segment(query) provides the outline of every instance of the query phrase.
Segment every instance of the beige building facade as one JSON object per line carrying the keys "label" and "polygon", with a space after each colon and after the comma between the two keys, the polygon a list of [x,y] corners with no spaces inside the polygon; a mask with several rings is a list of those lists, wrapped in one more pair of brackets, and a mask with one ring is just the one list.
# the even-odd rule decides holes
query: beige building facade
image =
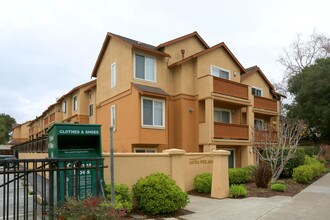
{"label": "beige building facade", "polygon": [[276,125],[280,111],[280,96],[257,66],[245,69],[226,45],[222,42],[210,48],[196,31],[189,34],[164,43],[157,46],[150,45],[111,33],[107,34],[94,68],[92,74],[96,79],[96,124],[102,124],[102,143],[104,153],[108,152],[110,141],[109,127],[114,126],[114,140],[115,152],[161,152],[166,149],[177,148],[190,152],[206,152],[223,149],[231,152],[229,166],[236,167],[254,164],[252,148],[252,130],[254,125],[267,127]]}

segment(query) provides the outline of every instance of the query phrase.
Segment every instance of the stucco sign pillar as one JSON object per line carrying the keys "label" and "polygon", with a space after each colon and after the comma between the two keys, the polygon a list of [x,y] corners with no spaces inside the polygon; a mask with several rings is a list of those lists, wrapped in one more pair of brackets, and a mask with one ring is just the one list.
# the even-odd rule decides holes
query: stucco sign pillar
{"label": "stucco sign pillar", "polygon": [[228,165],[228,157],[230,154],[230,152],[225,150],[215,150],[211,152],[213,156],[213,165],[212,178],[212,182],[211,197],[216,198],[227,198],[229,195],[229,186]]}

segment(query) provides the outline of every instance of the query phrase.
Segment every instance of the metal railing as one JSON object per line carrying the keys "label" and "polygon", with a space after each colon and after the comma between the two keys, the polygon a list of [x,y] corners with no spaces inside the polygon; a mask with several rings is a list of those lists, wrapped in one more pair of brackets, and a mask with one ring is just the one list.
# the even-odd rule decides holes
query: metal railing
{"label": "metal railing", "polygon": [[73,197],[77,199],[83,199],[89,196],[100,196],[104,197],[103,184],[103,159],[93,158],[70,158],[66,159],[26,159],[22,160],[16,159],[6,160],[2,160],[0,166],[0,197],[1,205],[0,212],[0,219],[56,219],[57,207],[63,205],[67,197]]}

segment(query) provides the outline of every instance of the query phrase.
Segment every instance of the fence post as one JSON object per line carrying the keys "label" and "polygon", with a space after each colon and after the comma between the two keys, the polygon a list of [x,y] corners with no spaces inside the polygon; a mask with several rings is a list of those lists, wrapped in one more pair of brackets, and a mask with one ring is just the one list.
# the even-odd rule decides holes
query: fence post
{"label": "fence post", "polygon": [[171,176],[174,181],[175,179],[176,184],[184,191],[185,191],[185,185],[184,178],[185,180],[184,169],[183,158],[182,156],[186,153],[184,150],[178,149],[173,148],[173,149],[164,150],[163,153],[165,153],[169,154],[170,158],[170,162]]}
{"label": "fence post", "polygon": [[210,153],[213,155],[213,163],[212,180],[212,184],[211,197],[216,198],[225,198],[229,196],[229,187],[228,166],[228,157],[230,154],[230,152],[225,150],[215,150]]}

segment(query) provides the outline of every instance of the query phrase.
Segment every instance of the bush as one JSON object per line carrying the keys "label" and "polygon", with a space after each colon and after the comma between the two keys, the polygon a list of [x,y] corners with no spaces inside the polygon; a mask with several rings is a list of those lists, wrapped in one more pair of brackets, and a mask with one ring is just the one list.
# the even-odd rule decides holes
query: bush
{"label": "bush", "polygon": [[232,184],[238,184],[245,183],[249,180],[251,179],[250,171],[248,169],[242,168],[229,168],[228,171],[229,179],[229,183]]}
{"label": "bush", "polygon": [[287,186],[284,184],[279,183],[275,183],[271,185],[271,189],[275,191],[278,191],[283,192],[287,190]]}
{"label": "bush", "polygon": [[326,172],[326,170],[325,165],[321,162],[314,156],[312,157],[306,156],[305,159],[305,165],[307,165],[311,166],[311,167],[313,171],[313,178],[319,176],[322,172]]}
{"label": "bush", "polygon": [[272,172],[271,172],[269,164],[262,162],[260,162],[256,169],[255,174],[255,183],[258,188],[267,188],[270,181],[272,177]]}
{"label": "bush", "polygon": [[151,214],[151,215],[172,213],[186,206],[189,201],[187,194],[180,189],[177,185],[174,180],[169,177],[169,176],[162,173],[156,173],[148,176],[144,178],[139,179],[137,183],[133,187],[133,194],[136,199],[139,210],[140,209],[147,214]]}
{"label": "bush", "polygon": [[248,175],[248,181],[252,181],[254,180],[254,176],[256,168],[256,166],[250,165],[251,166],[243,167],[243,169],[245,169],[247,171]]}
{"label": "bush", "polygon": [[204,173],[197,175],[194,179],[194,187],[197,192],[204,193],[211,193],[212,181],[212,174],[210,173]]}
{"label": "bush", "polygon": [[[122,209],[122,208],[128,210],[126,211],[131,211],[132,209],[132,194],[129,189],[127,185],[123,184],[116,184],[114,185],[115,197],[115,208]],[[109,184],[107,184],[104,189],[105,194],[106,198],[110,200],[111,198],[111,185]]]}
{"label": "bush", "polygon": [[293,170],[293,179],[298,182],[301,183],[306,183],[310,181],[314,178],[313,170],[311,166],[309,165],[303,165],[298,167]]}
{"label": "bush", "polygon": [[320,151],[320,148],[317,146],[304,146],[305,154],[311,157],[314,156],[318,155]]}
{"label": "bush", "polygon": [[[297,148],[297,149],[293,158],[289,159],[283,170],[281,174],[281,176],[288,177],[292,177],[293,169],[301,165],[304,165],[305,157],[305,152],[304,148]],[[284,152],[284,155],[287,155],[288,151],[288,149],[287,148]]]}
{"label": "bush", "polygon": [[248,192],[245,186],[243,185],[236,185],[234,184],[230,186],[230,197],[237,198],[242,197],[246,197],[248,193]]}

